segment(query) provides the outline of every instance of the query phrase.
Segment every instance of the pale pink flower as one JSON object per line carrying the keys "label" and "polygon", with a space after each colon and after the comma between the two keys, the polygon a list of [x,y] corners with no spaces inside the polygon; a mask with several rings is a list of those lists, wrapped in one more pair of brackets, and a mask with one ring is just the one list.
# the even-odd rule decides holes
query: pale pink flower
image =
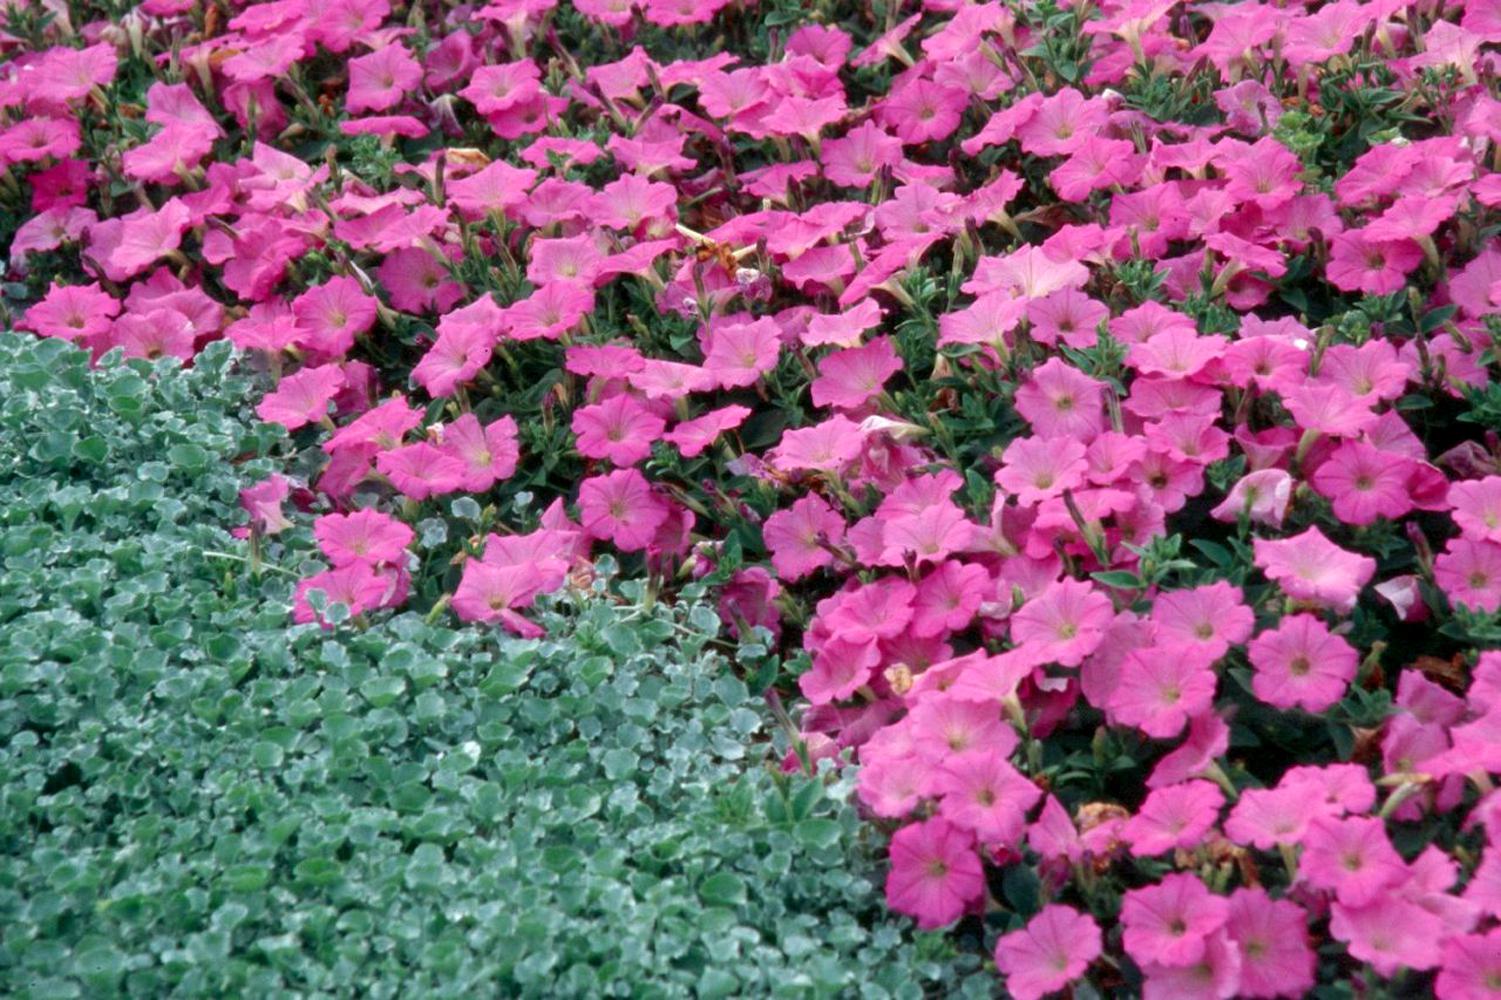
{"label": "pale pink flower", "polygon": [[1254,562],[1268,577],[1278,583],[1287,595],[1297,600],[1310,601],[1346,614],[1354,607],[1356,596],[1374,574],[1376,565],[1373,559],[1343,550],[1328,540],[1317,527],[1309,527],[1305,532],[1292,538],[1273,540],[1258,538],[1254,540]]}
{"label": "pale pink flower", "polygon": [[1254,523],[1260,523],[1275,529],[1281,526],[1292,491],[1292,478],[1285,470],[1273,468],[1250,472],[1238,480],[1224,500],[1210,512],[1218,520],[1234,522],[1244,513]]}
{"label": "pale pink flower", "polygon": [[1008,445],[1002,457],[1002,465],[995,475],[996,484],[1008,493],[1015,495],[1022,505],[1032,505],[1082,485],[1087,467],[1085,445],[1070,437],[1018,437]]}

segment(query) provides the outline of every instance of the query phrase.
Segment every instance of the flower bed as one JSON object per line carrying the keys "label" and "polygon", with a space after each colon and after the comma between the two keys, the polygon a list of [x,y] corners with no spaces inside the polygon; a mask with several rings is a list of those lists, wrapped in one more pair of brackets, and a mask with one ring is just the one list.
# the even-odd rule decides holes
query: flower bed
{"label": "flower bed", "polygon": [[1501,399],[1491,378],[1501,290],[1495,13],[1487,3],[1292,5],[848,3],[497,2],[481,8],[283,1],[233,9],[154,0],[111,22],[13,14],[0,155],[8,168],[13,300],[23,327],[104,352],[193,358],[207,341],[229,338],[265,380],[254,411],[293,434],[284,474],[247,494],[253,548],[284,530],[286,502],[313,509],[326,568],[302,580],[295,617],[331,627],[405,604],[536,637],[532,605],[608,551],[667,600],[689,579],[713,587],[726,626],[797,652],[790,672],[752,668],[749,684],[803,700],[791,768],[854,760],[867,818],[891,833],[890,905],[930,929],[960,921],[987,942],[1013,996],[1038,996],[1079,982],[1159,996],[1299,996],[1329,983],[1475,997],[1498,982],[1493,798],[1501,631]]}

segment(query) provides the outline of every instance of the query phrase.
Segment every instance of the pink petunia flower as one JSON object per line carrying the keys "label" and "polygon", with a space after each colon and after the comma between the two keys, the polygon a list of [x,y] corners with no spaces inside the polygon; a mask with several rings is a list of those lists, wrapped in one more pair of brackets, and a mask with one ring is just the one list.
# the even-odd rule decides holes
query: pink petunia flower
{"label": "pink petunia flower", "polygon": [[708,328],[704,367],[717,377],[721,386],[727,388],[751,386],[764,374],[775,367],[780,353],[780,332],[774,320],[764,317],[753,321],[722,324]]}
{"label": "pink petunia flower", "polygon": [[452,597],[451,605],[461,621],[500,624],[518,635],[534,637],[541,634],[540,628],[518,615],[515,610],[530,606],[536,594],[540,592],[544,581],[536,566],[530,563],[498,565],[483,560],[471,559],[465,563],[460,582]]}
{"label": "pink petunia flower", "polygon": [[1362,441],[1344,441],[1312,472],[1311,481],[1316,490],[1331,500],[1335,515],[1349,524],[1366,525],[1373,523],[1378,517],[1397,518],[1411,510],[1413,506],[1408,484],[1415,463],[1402,456],[1378,449]]}
{"label": "pink petunia flower", "polygon": [[1190,717],[1197,717],[1211,707],[1218,679],[1209,665],[1214,661],[1199,645],[1140,647],[1128,653],[1121,664],[1118,682],[1107,703],[1110,712],[1123,724],[1136,726],[1152,738],[1165,739],[1177,736]]}
{"label": "pink petunia flower", "polygon": [[240,503],[251,516],[251,526],[245,530],[247,535],[250,528],[263,535],[274,535],[292,526],[292,522],[285,516],[282,507],[290,492],[290,483],[281,474],[273,474],[265,480],[240,491]]}
{"label": "pink petunia flower", "polygon": [[1454,482],[1448,487],[1447,500],[1454,521],[1464,535],[1478,541],[1501,543],[1501,476],[1491,475],[1484,478]]}
{"label": "pink petunia flower", "polygon": [[1105,386],[1055,356],[1032,371],[1030,379],[1015,391],[1015,405],[1018,412],[1029,421],[1037,434],[1046,437],[1072,437],[1087,443],[1104,428],[1103,401]]}
{"label": "pink petunia flower", "polygon": [[1358,668],[1359,657],[1355,649],[1341,637],[1333,634],[1318,617],[1310,614],[1297,614],[1284,617],[1275,629],[1262,632],[1248,645],[1248,655],[1255,672],[1252,681],[1253,692],[1261,700],[1283,709],[1298,707],[1312,713],[1321,712],[1331,707],[1343,697]]}
{"label": "pink petunia flower", "polygon": [[442,428],[442,447],[464,465],[466,473],[459,487],[467,493],[486,493],[496,482],[510,478],[515,472],[519,459],[516,421],[508,414],[482,427],[474,413],[466,413]]}
{"label": "pink petunia flower", "polygon": [[1380,976],[1393,977],[1402,969],[1421,971],[1440,965],[1442,943],[1449,935],[1449,930],[1440,917],[1420,905],[1394,893],[1380,892],[1362,906],[1338,900],[1330,907],[1330,935],[1344,943],[1352,958],[1369,963]]}
{"label": "pink petunia flower", "polygon": [[1370,239],[1359,230],[1350,230],[1332,237],[1326,273],[1328,280],[1340,290],[1376,295],[1388,295],[1404,287],[1407,276],[1423,261],[1423,252],[1412,239],[1386,240]]}
{"label": "pink petunia flower", "polygon": [[844,519],[826,502],[815,495],[807,495],[798,499],[787,509],[772,514],[763,525],[763,536],[778,576],[784,580],[794,581],[834,562],[833,556],[826,546],[837,546],[844,538],[846,527]]}
{"label": "pink petunia flower", "polygon": [[1223,928],[1205,938],[1203,951],[1197,960],[1186,964],[1170,965],[1154,962],[1142,963],[1144,981],[1141,994],[1143,1000],[1227,1000],[1237,995],[1240,967],[1240,954]]}
{"label": "pink petunia flower", "polygon": [[1154,963],[1166,966],[1190,966],[1204,958],[1207,939],[1226,924],[1229,916],[1229,901],[1223,897],[1215,895],[1193,874],[1174,873],[1164,876],[1158,884],[1127,891],[1124,897],[1120,917],[1124,930],[1123,940],[1126,951],[1139,963]]}
{"label": "pink petunia flower", "polygon": [[657,530],[666,520],[669,510],[664,501],[657,497],[643,475],[632,467],[585,479],[579,490],[580,524],[592,537],[611,541],[619,549],[626,552],[643,550],[650,544]]}
{"label": "pink petunia flower", "polygon": [[1065,437],[1018,437],[1008,445],[1002,457],[1002,465],[995,475],[996,485],[1015,496],[1022,505],[1032,505],[1061,494],[1066,490],[1077,489],[1083,482],[1087,467],[1085,445],[1077,440]]}
{"label": "pink petunia flower", "polygon": [[1407,877],[1407,869],[1388,839],[1383,821],[1368,817],[1337,818],[1320,816],[1310,820],[1299,865],[1299,877],[1311,886],[1333,892],[1339,901],[1349,906],[1363,906],[1380,897]]}
{"label": "pink petunia flower", "polygon": [[984,877],[971,834],[955,827],[940,816],[907,825],[893,834],[889,849],[891,868],[886,881],[887,900],[892,909],[915,917],[921,929],[934,929],[953,922],[983,896]]}
{"label": "pink petunia flower", "polygon": [[1196,780],[1151,791],[1136,813],[1126,824],[1121,833],[1122,838],[1139,858],[1155,856],[1177,848],[1190,848],[1200,843],[1207,832],[1217,824],[1220,809],[1224,803],[1224,794],[1212,782]]}
{"label": "pink petunia flower", "polygon": [[1114,616],[1111,600],[1088,583],[1072,579],[1066,579],[1051,585],[1012,615],[1011,634],[1017,645],[1029,648],[1041,660],[1067,666],[1076,666],[1099,646]]}
{"label": "pink petunia flower", "polygon": [[1241,954],[1237,996],[1252,998],[1302,997],[1314,986],[1316,958],[1308,938],[1306,912],[1289,900],[1272,900],[1262,888],[1240,888],[1231,895],[1226,932]]}
{"label": "pink petunia flower", "polygon": [[1444,552],[1437,557],[1434,564],[1434,581],[1454,605],[1461,605],[1476,611],[1493,612],[1501,607],[1501,544],[1489,541],[1477,541],[1463,536],[1450,540]]}
{"label": "pink petunia flower", "polygon": [[346,354],[354,345],[356,338],[369,331],[376,320],[378,301],[364,291],[358,280],[350,277],[336,276],[298,296],[291,304],[303,342],[325,356],[336,357]]}
{"label": "pink petunia flower", "polygon": [[393,596],[396,588],[394,571],[379,572],[365,562],[355,562],[345,566],[325,571],[299,581],[294,594],[293,620],[299,623],[318,621],[326,628],[331,627],[313,607],[308,598],[309,591],[318,590],[324,593],[329,604],[341,604],[347,607],[351,616],[357,616],[381,607]]}
{"label": "pink petunia flower", "polygon": [[573,415],[572,428],[576,436],[576,446],[581,455],[591,458],[606,459],[621,467],[634,465],[650,455],[652,442],[661,437],[666,425],[664,420],[628,393],[619,393],[599,403],[579,408]]}
{"label": "pink petunia flower", "polygon": [[1238,480],[1224,500],[1210,512],[1218,520],[1234,522],[1244,513],[1252,522],[1280,529],[1292,491],[1292,478],[1285,470],[1272,468],[1250,472]]}
{"label": "pink petunia flower", "polygon": [[696,418],[679,423],[662,436],[664,440],[675,447],[684,458],[693,458],[700,454],[723,433],[738,428],[751,413],[750,408],[736,404],[732,404],[705,413]]}
{"label": "pink petunia flower", "polygon": [[1150,617],[1157,625],[1161,636],[1172,641],[1200,645],[1215,659],[1224,656],[1231,646],[1240,644],[1250,637],[1255,616],[1243,602],[1243,596],[1237,587],[1223,581],[1214,583],[1196,588],[1170,591],[1160,595],[1154,603]]}
{"label": "pink petunia flower", "polygon": [[940,798],[940,814],[958,828],[972,832],[980,843],[993,847],[1018,845],[1025,828],[1025,814],[1041,799],[1042,791],[1012,766],[997,748],[980,748],[950,755],[937,771],[930,791]]}
{"label": "pink petunia flower", "polygon": [[412,500],[421,501],[433,496],[453,492],[460,489],[469,472],[464,463],[445,450],[425,441],[381,452],[376,459],[376,468],[401,493]]}
{"label": "pink petunia flower", "polygon": [[1299,536],[1278,540],[1254,539],[1254,562],[1292,598],[1313,602],[1343,613],[1351,611],[1360,590],[1374,575],[1376,565],[1373,559],[1343,550],[1328,540],[1317,527],[1310,527]]}
{"label": "pink petunia flower", "polygon": [[398,43],[385,46],[363,56],[356,57],[348,61],[349,87],[344,108],[352,115],[367,111],[385,111],[399,104],[407,93],[416,87],[422,80],[422,68],[403,45]]}
{"label": "pink petunia flower", "polygon": [[387,564],[400,566],[404,563],[407,549],[415,537],[411,528],[387,514],[373,509],[365,509],[346,514],[327,514],[314,521],[313,529],[320,548],[336,568],[358,563],[379,567]]}
{"label": "pink petunia flower", "polygon": [[307,424],[327,418],[328,407],[333,398],[346,384],[345,374],[338,365],[330,364],[301,370],[280,380],[275,390],[264,397],[256,407],[256,413],[262,420],[280,424],[288,430],[295,430]]}
{"label": "pink petunia flower", "polygon": [[1495,928],[1484,934],[1459,934],[1449,938],[1444,946],[1441,966],[1433,988],[1437,1000],[1494,1000],[1501,997],[1501,928]]}
{"label": "pink petunia flower", "polygon": [[1224,826],[1225,835],[1235,843],[1254,846],[1261,850],[1269,850],[1276,846],[1290,846],[1301,842],[1311,819],[1326,812],[1322,790],[1312,783],[1301,783],[1286,788],[1266,789],[1245,788],[1231,810]]}
{"label": "pink petunia flower", "polygon": [[1023,928],[1001,936],[995,945],[995,959],[998,968],[1005,977],[1006,992],[1017,1000],[1039,1000],[1046,995],[1063,989],[1079,978],[1102,951],[1102,937],[1100,929],[1092,917],[1060,904],[1050,904],[1038,912]]}
{"label": "pink petunia flower", "polygon": [[831,406],[846,410],[859,409],[880,393],[885,382],[903,367],[902,359],[898,356],[890,337],[876,337],[864,346],[834,352],[821,359],[818,364],[819,376],[811,382],[811,396],[815,406]]}

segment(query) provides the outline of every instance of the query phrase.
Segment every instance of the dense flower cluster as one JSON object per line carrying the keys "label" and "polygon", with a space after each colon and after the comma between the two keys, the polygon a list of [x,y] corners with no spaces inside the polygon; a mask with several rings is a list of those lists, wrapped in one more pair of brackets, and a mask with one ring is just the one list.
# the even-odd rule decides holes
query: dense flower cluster
{"label": "dense flower cluster", "polygon": [[[927,929],[980,917],[1011,995],[1036,998],[1082,979],[1158,997],[1292,997],[1353,976],[1458,998],[1501,996],[1501,653],[1501,521],[1501,402],[1488,395],[1501,307],[1501,101],[1496,97],[1501,11],[1491,2],[1171,3],[775,3],[740,0],[497,0],[487,5],[288,0],[230,7],[147,0],[120,20],[71,25],[66,7],[44,0],[45,17],[12,11],[0,100],[12,276],[29,290],[18,325],[106,352],[191,359],[206,341],[228,337],[269,380],[255,412],[292,433],[307,484],[279,478],[245,492],[256,542],[284,529],[283,502],[313,505],[327,570],[302,582],[296,617],[443,601],[463,620],[534,633],[524,611],[608,547],[663,588],[682,575],[710,576],[731,630],[766,629],[806,655],[797,766],[831,755],[858,762],[861,804],[890,834],[889,903]],[[413,528],[463,517],[457,536]],[[540,498],[546,513],[505,519]]]}

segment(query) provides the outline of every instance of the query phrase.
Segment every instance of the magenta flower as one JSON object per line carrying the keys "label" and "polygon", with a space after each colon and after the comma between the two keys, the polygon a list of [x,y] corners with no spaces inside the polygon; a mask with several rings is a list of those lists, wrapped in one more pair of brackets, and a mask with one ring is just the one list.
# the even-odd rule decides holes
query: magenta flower
{"label": "magenta flower", "polygon": [[1343,697],[1358,668],[1359,658],[1356,650],[1341,637],[1333,634],[1318,617],[1310,614],[1296,614],[1284,617],[1275,629],[1262,632],[1248,646],[1248,656],[1254,669],[1252,688],[1258,698],[1283,710],[1298,707],[1312,713],[1321,712],[1331,707]]}
{"label": "magenta flower", "polygon": [[1328,540],[1317,527],[1310,527],[1299,536],[1278,540],[1254,539],[1254,562],[1268,577],[1278,583],[1287,595],[1297,600],[1309,601],[1342,613],[1350,612],[1360,590],[1374,575],[1376,565],[1373,559],[1343,550]]}
{"label": "magenta flower", "polygon": [[889,849],[891,868],[886,881],[887,900],[892,909],[915,917],[920,928],[933,929],[951,923],[982,897],[984,890],[982,869],[974,848],[972,835],[953,826],[940,816],[907,825],[893,834]]}
{"label": "magenta flower", "polygon": [[1124,946],[1133,959],[1142,964],[1151,963],[1172,967],[1190,966],[1203,960],[1207,939],[1227,923],[1230,903],[1224,897],[1213,895],[1199,879],[1192,874],[1174,873],[1164,876],[1158,884],[1128,891],[1124,897],[1120,917],[1124,930]]}
{"label": "magenta flower", "polygon": [[1001,936],[996,943],[995,960],[999,969],[1005,975],[1007,992],[1017,1000],[1035,1000],[1066,987],[1079,978],[1102,951],[1102,935],[1093,918],[1065,905],[1051,904],[1039,911],[1024,928]]}

